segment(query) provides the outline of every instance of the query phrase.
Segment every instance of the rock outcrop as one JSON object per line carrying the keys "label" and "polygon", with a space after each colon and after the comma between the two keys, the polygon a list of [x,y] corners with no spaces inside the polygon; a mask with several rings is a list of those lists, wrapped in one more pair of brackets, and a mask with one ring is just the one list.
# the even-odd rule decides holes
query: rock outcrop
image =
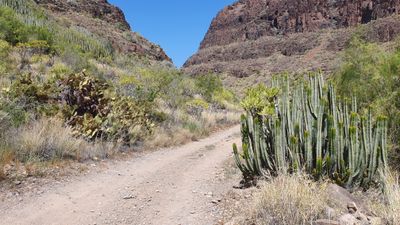
{"label": "rock outcrop", "polygon": [[149,58],[153,60],[164,61],[171,61],[161,47],[150,42],[136,33],[131,31],[130,25],[128,24],[122,11],[118,8],[108,3],[108,0],[33,0],[38,4],[47,9],[54,18],[58,20],[66,26],[75,26],[84,29],[96,35],[109,41],[117,51],[130,54],[130,53]]}
{"label": "rock outcrop", "polygon": [[212,22],[211,26],[200,46],[200,50],[185,63],[184,70],[193,74],[212,72],[221,73],[226,73],[228,77],[245,78],[254,75],[262,79],[273,73],[278,73],[283,71],[298,72],[322,68],[329,71],[334,69],[337,53],[345,48],[351,38],[356,31],[360,33],[359,25],[363,25],[362,35],[373,41],[386,42],[394,39],[400,32],[400,19],[396,15],[400,14],[400,0],[306,0],[240,0],[232,5],[225,7]]}
{"label": "rock outcrop", "polygon": [[124,29],[130,29],[129,25],[125,19],[123,12],[118,8],[114,6],[109,4],[106,0],[91,1],[83,0],[68,1],[56,0],[34,0],[35,2],[44,6],[54,12],[66,12],[71,11],[79,13],[83,13],[88,15],[94,18],[98,18],[107,22],[111,24],[118,24]]}

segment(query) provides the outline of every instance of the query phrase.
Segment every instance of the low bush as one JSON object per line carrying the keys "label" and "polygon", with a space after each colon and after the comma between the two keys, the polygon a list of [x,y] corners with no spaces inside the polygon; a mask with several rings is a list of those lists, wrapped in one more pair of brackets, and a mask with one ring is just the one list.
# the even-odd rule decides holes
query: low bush
{"label": "low bush", "polygon": [[16,14],[11,8],[0,6],[0,39],[3,39],[8,42],[14,45],[21,42],[25,42],[28,40],[28,36],[29,34],[27,26],[16,16]]}
{"label": "low bush", "polygon": [[32,40],[34,41],[30,41],[23,43],[18,43],[17,46],[18,52],[20,56],[20,68],[21,70],[25,68],[26,66],[30,65],[30,62],[31,58],[35,55],[42,55],[50,52],[50,46],[47,41],[39,40]]}
{"label": "low bush", "polygon": [[10,72],[10,68],[9,63],[10,65],[11,61],[9,58],[9,53],[11,49],[11,47],[7,42],[0,39],[0,58],[3,60],[0,60],[0,76],[5,76],[3,75]]}
{"label": "low bush", "polygon": [[233,92],[229,91],[230,90],[222,89],[224,90],[215,92],[212,98],[212,102],[216,105],[217,108],[221,109],[234,110],[238,110],[238,100]]}
{"label": "low bush", "polygon": [[214,74],[209,74],[205,75],[199,75],[195,77],[196,83],[196,85],[200,93],[206,101],[212,101],[213,95],[214,97],[215,93],[223,91],[223,87],[222,82],[218,75]]}
{"label": "low bush", "polygon": [[76,136],[73,128],[66,125],[61,118],[51,117],[53,118],[43,118],[29,122],[17,128],[12,129],[8,128],[1,140],[0,145],[0,168],[6,164],[11,162],[36,163],[58,160],[64,160],[68,159],[75,160],[83,160],[101,158],[105,158],[116,152],[119,147],[117,144],[111,142],[97,141],[90,142],[80,137]]}
{"label": "low bush", "polygon": [[82,146],[85,142],[83,140],[74,137],[72,128],[64,126],[62,121],[58,119],[40,119],[17,129],[15,136],[12,139],[12,145],[15,149],[16,158],[23,162],[30,161],[46,161],[56,159],[68,159],[66,158],[76,159],[80,159],[80,152],[86,147]]}
{"label": "low bush", "polygon": [[365,111],[371,110],[375,114],[380,114],[389,118],[389,136],[392,146],[389,152],[392,159],[391,163],[393,167],[398,167],[400,156],[400,101],[399,87],[400,85],[400,48],[386,50],[374,43],[369,43],[360,39],[354,38],[349,47],[345,52],[342,58],[342,62],[338,70],[334,75],[334,80],[339,94],[344,98],[350,96],[356,97],[361,109]]}
{"label": "low bush", "polygon": [[0,97],[0,111],[6,113],[8,118],[9,118],[8,122],[10,123],[10,127],[17,127],[23,124],[27,121],[30,114],[23,106],[23,103],[20,103],[18,99],[9,100],[1,99],[1,94]]}
{"label": "low bush", "polygon": [[254,196],[253,204],[247,213],[247,220],[242,222],[242,224],[273,225],[304,225],[311,224],[318,219],[325,218],[329,198],[326,190],[327,185],[320,183],[316,183],[306,177],[296,175],[290,176],[286,176],[282,175],[275,178],[262,184],[260,191]]}
{"label": "low bush", "polygon": [[198,98],[193,98],[195,99],[190,100],[187,102],[185,107],[188,114],[194,115],[199,118],[201,117],[202,112],[206,110],[210,107],[208,103],[202,99]]}

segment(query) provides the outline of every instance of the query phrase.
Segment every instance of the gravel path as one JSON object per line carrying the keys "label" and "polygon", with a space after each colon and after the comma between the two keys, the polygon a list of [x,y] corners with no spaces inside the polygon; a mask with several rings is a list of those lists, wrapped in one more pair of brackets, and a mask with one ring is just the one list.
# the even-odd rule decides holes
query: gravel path
{"label": "gravel path", "polygon": [[223,195],[237,183],[237,179],[227,178],[225,169],[227,161],[232,158],[232,142],[240,143],[239,126],[215,134],[208,138],[179,147],[161,150],[130,160],[111,164],[108,169],[98,172],[80,176],[70,181],[48,187],[44,193],[27,197],[20,202],[7,203],[3,202],[0,206],[0,224],[9,225],[27,224],[34,225],[116,224],[193,225],[208,225],[218,223],[219,215],[218,205]]}

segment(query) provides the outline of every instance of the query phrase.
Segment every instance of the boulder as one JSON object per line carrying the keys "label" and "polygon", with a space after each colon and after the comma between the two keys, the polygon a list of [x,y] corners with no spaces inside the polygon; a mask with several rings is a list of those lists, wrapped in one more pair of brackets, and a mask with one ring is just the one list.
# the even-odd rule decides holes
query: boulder
{"label": "boulder", "polygon": [[353,213],[360,211],[369,215],[371,214],[370,210],[365,206],[366,204],[360,199],[355,198],[349,191],[335,184],[329,184],[328,188],[327,189],[331,202],[332,202],[339,208],[346,212]]}

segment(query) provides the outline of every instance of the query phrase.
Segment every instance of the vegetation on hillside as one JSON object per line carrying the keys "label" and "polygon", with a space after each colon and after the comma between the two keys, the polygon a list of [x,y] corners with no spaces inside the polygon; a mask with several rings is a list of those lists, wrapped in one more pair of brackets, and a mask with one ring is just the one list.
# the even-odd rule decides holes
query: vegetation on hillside
{"label": "vegetation on hillside", "polygon": [[72,27],[66,28],[57,23],[31,1],[16,1],[0,0],[0,180],[9,176],[2,168],[6,165],[26,164],[64,159],[82,160],[107,157],[122,146],[133,147],[145,144],[150,147],[157,147],[183,143],[188,140],[198,138],[221,126],[226,126],[236,122],[236,99],[232,92],[224,89],[218,77],[211,74],[195,77],[190,77],[167,65],[140,58],[134,55],[123,55],[113,49],[110,43],[82,28]]}
{"label": "vegetation on hillside", "polygon": [[354,38],[349,47],[345,52],[343,56],[343,62],[340,68],[333,77],[338,90],[338,94],[343,98],[356,97],[360,106],[363,111],[371,110],[373,114],[380,114],[388,117],[389,127],[389,137],[392,145],[389,152],[392,159],[391,161],[393,166],[398,168],[398,163],[400,159],[399,147],[400,143],[400,94],[399,90],[400,84],[400,45],[396,44],[392,50],[388,50],[374,43],[368,43],[359,38]]}

